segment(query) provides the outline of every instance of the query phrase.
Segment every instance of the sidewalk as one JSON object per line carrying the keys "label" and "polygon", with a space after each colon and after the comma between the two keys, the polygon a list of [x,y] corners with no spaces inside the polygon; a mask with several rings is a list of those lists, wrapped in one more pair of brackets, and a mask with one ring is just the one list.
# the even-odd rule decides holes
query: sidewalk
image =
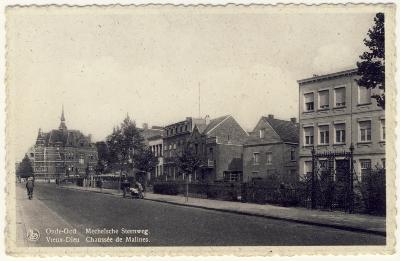
{"label": "sidewalk", "polygon": [[[324,211],[293,207],[283,207],[266,204],[264,205],[259,204],[235,202],[218,200],[195,198],[190,198],[185,203],[185,197],[181,195],[177,196],[157,194],[146,192],[145,199],[148,200],[178,205],[226,212],[282,220],[304,224],[322,226],[352,231],[369,233],[386,236],[386,217],[357,214],[349,214],[337,211]],[[63,186],[72,189],[76,189],[122,196],[120,191],[112,189],[85,188],[74,186]]]}

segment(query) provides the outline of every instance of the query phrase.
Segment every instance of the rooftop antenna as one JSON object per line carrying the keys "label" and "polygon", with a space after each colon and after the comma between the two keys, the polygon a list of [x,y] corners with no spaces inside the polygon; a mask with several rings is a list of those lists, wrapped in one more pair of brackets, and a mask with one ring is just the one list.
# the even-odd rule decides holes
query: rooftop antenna
{"label": "rooftop antenna", "polygon": [[201,100],[200,87],[200,81],[198,84],[198,115],[200,119],[201,117],[201,106],[200,108],[201,104]]}

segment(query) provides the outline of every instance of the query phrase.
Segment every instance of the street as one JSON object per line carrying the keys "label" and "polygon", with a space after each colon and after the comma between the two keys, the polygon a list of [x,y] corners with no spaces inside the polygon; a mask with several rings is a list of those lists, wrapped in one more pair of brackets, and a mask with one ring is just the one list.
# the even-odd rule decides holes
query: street
{"label": "street", "polygon": [[[25,189],[23,184],[17,184],[17,244],[25,246],[161,246],[275,246],[328,245],[385,245],[385,237],[377,235],[347,231],[331,228],[307,225],[259,217],[255,217],[173,205],[148,200],[126,199],[113,195],[75,190],[59,187],[54,184],[48,184],[36,183],[32,201],[28,200]],[[36,229],[40,234],[40,238],[36,241],[27,241],[26,236],[28,229]],[[118,242],[118,237],[123,239]]]}

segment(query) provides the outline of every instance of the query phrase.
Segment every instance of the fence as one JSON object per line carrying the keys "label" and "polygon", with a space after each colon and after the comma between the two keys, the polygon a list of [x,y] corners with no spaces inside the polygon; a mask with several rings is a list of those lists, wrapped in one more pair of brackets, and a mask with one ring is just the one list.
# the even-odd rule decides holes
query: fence
{"label": "fence", "polygon": [[[187,184],[182,181],[158,182],[153,185],[153,192],[158,194],[179,195],[186,195],[186,185],[189,197],[216,199],[231,201],[238,201],[262,204],[273,204],[283,206],[291,206],[311,208],[311,187],[310,180],[305,180],[290,186],[280,184],[272,186],[265,183],[230,183],[226,182],[204,183],[191,183]],[[385,170],[372,170],[364,175],[362,182],[357,182],[354,186],[355,201],[354,212],[378,215],[385,215]],[[318,190],[316,194],[318,202],[324,202],[326,196],[323,192]],[[331,205],[327,204],[325,207],[322,203],[317,205],[319,209],[331,210]],[[343,208],[334,208],[337,210],[346,210]],[[340,197],[339,193],[336,197]]]}

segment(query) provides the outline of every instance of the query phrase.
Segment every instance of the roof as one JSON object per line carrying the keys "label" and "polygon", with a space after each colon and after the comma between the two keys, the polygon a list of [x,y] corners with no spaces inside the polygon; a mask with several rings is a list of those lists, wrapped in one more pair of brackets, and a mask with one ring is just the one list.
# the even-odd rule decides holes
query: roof
{"label": "roof", "polygon": [[152,138],[157,136],[161,136],[163,132],[163,130],[161,129],[155,129],[151,128],[147,129],[142,129],[140,128],[139,130],[142,136],[145,140],[149,140],[147,139]]}
{"label": "roof", "polygon": [[341,71],[333,73],[322,75],[318,75],[308,78],[300,80],[297,81],[299,85],[303,85],[307,83],[315,82],[319,81],[328,80],[345,76],[348,76],[353,75],[357,73],[357,69],[348,69],[350,70]]}
{"label": "roof", "polygon": [[[209,124],[206,127],[201,133],[207,134],[211,131],[221,123],[225,120],[231,116],[229,115],[225,115],[211,120]],[[199,130],[200,132],[200,129]]]}
{"label": "roof", "polygon": [[260,120],[271,127],[276,134],[277,135],[265,135],[265,138],[260,139],[258,132],[251,132],[249,136],[246,140],[245,145],[250,145],[271,144],[284,142],[289,143],[299,143],[299,126],[291,121],[282,120],[273,118],[266,117],[262,116]]}
{"label": "roof", "polygon": [[71,147],[81,146],[80,142],[83,142],[84,146],[86,146],[90,145],[90,141],[89,137],[83,134],[78,130],[60,130],[54,129],[47,133],[41,133],[40,135],[44,142],[45,147],[46,146],[58,143],[63,145],[66,146],[73,146]]}
{"label": "roof", "polygon": [[270,125],[282,140],[283,142],[287,142],[298,143],[299,141],[299,132],[298,125],[294,123],[291,121],[282,120],[273,118],[266,117],[262,117],[262,119]]}

